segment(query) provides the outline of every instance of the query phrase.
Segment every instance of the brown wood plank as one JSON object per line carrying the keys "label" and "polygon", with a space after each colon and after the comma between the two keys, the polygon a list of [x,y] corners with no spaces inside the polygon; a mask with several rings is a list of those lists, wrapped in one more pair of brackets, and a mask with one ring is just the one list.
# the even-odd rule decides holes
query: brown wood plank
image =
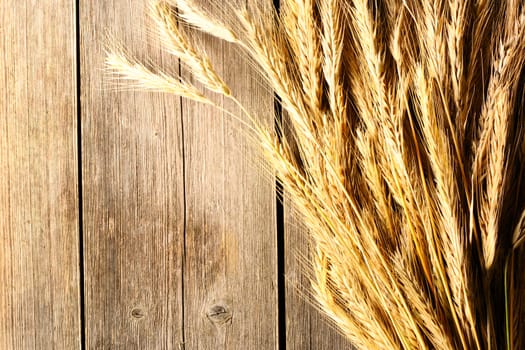
{"label": "brown wood plank", "polygon": [[307,234],[308,233],[297,214],[293,209],[289,198],[285,195],[284,207],[285,249],[286,299],[286,322],[287,350],[351,350],[352,346],[344,337],[340,335],[326,317],[321,314],[313,305],[308,271],[309,267],[308,262],[310,251]]}
{"label": "brown wood plank", "polygon": [[75,19],[74,2],[63,0],[38,1],[4,0],[0,2],[0,252],[0,349],[80,349],[78,225],[76,78]]}
{"label": "brown wood plank", "polygon": [[[238,123],[214,108],[183,100],[186,169],[187,219],[184,285],[186,349],[232,349],[268,350],[278,348],[277,319],[277,260],[275,202],[275,184],[259,171],[253,161],[258,158],[242,134]],[[230,45],[203,35],[200,40],[214,63],[218,71],[241,101],[273,121],[273,94],[263,87],[250,66],[241,58],[242,54]],[[216,96],[218,102],[229,110],[234,106],[228,101]]]}
{"label": "brown wood plank", "polygon": [[[178,97],[155,93],[110,91],[109,82],[102,72],[104,57],[103,47],[107,32],[111,33],[140,58],[163,61],[167,59],[151,36],[146,35],[144,1],[111,0],[105,1],[81,0],[80,5],[82,97],[82,124],[84,235],[85,258],[86,340],[88,349],[179,349],[182,342],[182,287],[181,280],[184,210],[182,140],[180,118],[180,101]],[[178,71],[177,60],[175,64],[168,68]]]}

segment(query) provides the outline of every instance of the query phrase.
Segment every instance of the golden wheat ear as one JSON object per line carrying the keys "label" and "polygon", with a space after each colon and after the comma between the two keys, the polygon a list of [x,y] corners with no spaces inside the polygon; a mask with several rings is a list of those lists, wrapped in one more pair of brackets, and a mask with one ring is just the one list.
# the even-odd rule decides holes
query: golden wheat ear
{"label": "golden wheat ear", "polygon": [[215,37],[231,43],[239,43],[241,42],[239,34],[216,16],[210,13],[191,0],[170,0],[165,2],[165,3],[170,5],[172,8],[177,9],[177,16],[183,23]]}
{"label": "golden wheat ear", "polygon": [[163,1],[155,2],[150,5],[150,13],[157,27],[161,42],[168,52],[180,59],[183,64],[187,66],[197,80],[198,80],[208,89],[214,92],[222,94],[226,96],[231,96],[231,90],[223,80],[219,77],[209,59],[203,52],[196,49],[194,45],[190,44],[188,36],[184,32],[178,25],[175,10],[167,3]]}
{"label": "golden wheat ear", "polygon": [[138,90],[146,90],[169,93],[177,95],[203,103],[213,104],[204,94],[191,84],[160,71],[154,72],[139,62],[129,57],[124,53],[120,51],[107,51],[105,63],[107,74],[111,82],[119,89],[130,88]]}

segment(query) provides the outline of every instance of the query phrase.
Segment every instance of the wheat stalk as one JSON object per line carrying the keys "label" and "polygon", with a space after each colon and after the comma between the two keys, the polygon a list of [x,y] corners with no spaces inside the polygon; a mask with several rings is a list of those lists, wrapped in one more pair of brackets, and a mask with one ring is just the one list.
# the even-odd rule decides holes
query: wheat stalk
{"label": "wheat stalk", "polygon": [[[311,254],[311,293],[320,309],[358,349],[525,349],[525,255],[525,182],[523,178],[525,162],[525,4],[517,0],[502,2],[463,0],[383,0],[281,0],[280,12],[254,0],[248,5],[215,5],[218,15],[190,0],[153,1],[151,12],[164,48],[179,59],[205,89],[232,99],[251,123],[250,136],[256,140],[270,168],[275,172],[292,201],[293,209],[304,223],[315,246]],[[192,30],[201,31],[239,46],[280,98],[286,112],[281,130],[268,127],[247,111],[213,67],[213,62],[192,41]],[[129,82],[128,87],[163,91],[214,105],[196,86],[154,68],[150,69],[117,50],[106,57],[110,71]]]}

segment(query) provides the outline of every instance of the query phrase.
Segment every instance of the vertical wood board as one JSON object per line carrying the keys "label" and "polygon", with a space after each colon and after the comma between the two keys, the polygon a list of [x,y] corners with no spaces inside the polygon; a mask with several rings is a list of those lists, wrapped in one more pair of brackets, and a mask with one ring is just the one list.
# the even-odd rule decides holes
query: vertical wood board
{"label": "vertical wood board", "polygon": [[[232,117],[212,107],[183,100],[183,112],[185,141],[187,212],[185,267],[184,274],[185,326],[187,349],[257,349],[278,349],[277,294],[277,250],[276,233],[275,182],[257,169],[255,149],[246,138],[247,131]],[[273,124],[273,93],[265,88],[249,63],[244,60],[242,52],[233,46],[205,35],[199,35],[198,40],[209,55],[217,70],[240,101]],[[241,111],[227,98],[209,94],[219,105],[241,117]],[[215,15],[220,16],[221,3],[200,1],[203,6],[209,6]],[[185,71],[184,76],[192,79],[191,75]]]}
{"label": "vertical wood board", "polygon": [[78,208],[76,82],[75,13],[74,2],[61,0],[39,1],[4,1],[0,3],[0,244],[2,251],[0,255],[0,349],[80,349],[80,338]]}
{"label": "vertical wood board", "polygon": [[[182,325],[182,257],[184,226],[184,201],[182,139],[180,117],[180,99],[176,96],[138,91],[118,91],[104,72],[104,45],[115,44],[108,37],[108,33],[140,59],[150,59],[163,65],[168,59],[152,36],[146,34],[147,17],[144,6],[147,2],[118,0],[104,1],[82,0],[80,9],[82,98],[82,125],[84,234],[86,335],[87,349],[178,349],[183,342]],[[178,72],[177,61],[166,68]],[[120,84],[120,89],[129,90]]]}

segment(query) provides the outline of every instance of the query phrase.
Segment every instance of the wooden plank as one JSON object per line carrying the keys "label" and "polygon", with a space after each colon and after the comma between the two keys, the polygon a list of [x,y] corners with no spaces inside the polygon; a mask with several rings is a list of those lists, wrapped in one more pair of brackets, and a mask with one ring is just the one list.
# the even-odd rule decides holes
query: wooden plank
{"label": "wooden plank", "polygon": [[[263,350],[278,348],[277,301],[277,260],[275,202],[275,184],[259,171],[254,163],[255,156],[253,147],[248,144],[240,127],[232,118],[209,106],[183,101],[184,133],[185,137],[187,214],[185,267],[184,274],[185,328],[187,349],[238,349]],[[217,70],[241,101],[273,120],[273,94],[262,86],[250,65],[242,59],[242,53],[228,44],[213,39],[208,36],[202,36],[200,41],[215,64]],[[227,109],[234,108],[233,104],[219,97],[213,96]],[[203,5],[221,3],[201,1]]]}
{"label": "wooden plank", "polygon": [[[161,53],[158,44],[146,32],[144,23],[147,19],[142,1],[114,0],[102,1],[81,0],[80,5],[82,97],[82,123],[84,235],[85,259],[86,349],[179,349],[183,341],[182,326],[182,290],[181,277],[183,240],[184,204],[182,144],[180,116],[180,101],[178,97],[154,93],[111,91],[102,71],[104,58],[103,46],[108,31],[140,58],[163,62],[169,58]],[[179,64],[171,59],[175,64],[168,68],[177,71]]]}
{"label": "wooden plank", "polygon": [[80,342],[78,228],[78,186],[77,182],[75,12],[74,2],[63,0],[38,1],[2,0],[0,6],[0,221],[0,349],[80,349]]}
{"label": "wooden plank", "polygon": [[285,252],[285,260],[286,288],[285,293],[287,350],[330,350],[334,349],[347,350],[353,349],[350,343],[342,336],[338,332],[326,317],[321,314],[314,306],[314,300],[312,300],[308,269],[310,268],[308,264],[311,249],[308,242],[308,232],[302,223],[298,213],[293,210],[290,198],[285,196],[284,204]]}

